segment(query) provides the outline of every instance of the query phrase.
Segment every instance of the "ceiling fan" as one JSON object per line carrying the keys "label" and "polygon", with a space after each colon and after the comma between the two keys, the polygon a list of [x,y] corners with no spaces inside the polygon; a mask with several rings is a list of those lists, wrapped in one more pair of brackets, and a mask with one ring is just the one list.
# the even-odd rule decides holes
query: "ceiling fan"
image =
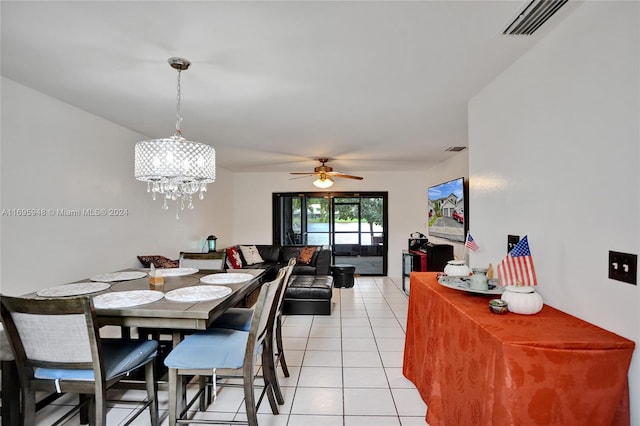
{"label": "ceiling fan", "polygon": [[333,168],[325,165],[329,160],[328,158],[319,158],[318,161],[320,161],[322,165],[314,168],[314,172],[290,172],[290,174],[295,175],[318,176],[318,178],[313,183],[316,187],[323,188],[330,188],[334,183],[333,178],[345,178],[358,180],[362,180],[363,177],[345,174],[333,170]]}

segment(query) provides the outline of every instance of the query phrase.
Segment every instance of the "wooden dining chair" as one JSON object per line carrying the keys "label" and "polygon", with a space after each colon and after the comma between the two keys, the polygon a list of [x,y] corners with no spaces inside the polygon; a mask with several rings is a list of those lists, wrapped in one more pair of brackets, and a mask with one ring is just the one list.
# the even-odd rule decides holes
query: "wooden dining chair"
{"label": "wooden dining chair", "polygon": [[92,300],[86,297],[75,298],[33,299],[1,296],[0,312],[16,363],[22,398],[23,425],[35,425],[36,391],[80,394],[80,404],[64,415],[61,420],[69,418],[83,407],[87,408],[90,424],[99,426],[106,425],[106,391],[134,370],[144,367],[147,397],[142,406],[131,421],[148,407],[152,425],[158,425],[157,390],[152,364],[157,352],[157,341],[130,341],[101,339]]}
{"label": "wooden dining chair", "polygon": [[195,268],[204,271],[221,272],[225,272],[226,252],[222,251],[223,252],[209,252],[205,253],[195,252],[181,252],[179,258],[179,267],[184,268]]}
{"label": "wooden dining chair", "polygon": [[12,351],[2,323],[0,323],[0,347],[1,377],[2,375],[1,390],[2,408],[1,410],[2,424],[9,426],[18,426],[20,423],[20,400],[17,371]]}
{"label": "wooden dining chair", "polygon": [[[285,401],[279,383],[276,372],[277,365],[280,364],[285,377],[289,377],[289,373],[284,355],[284,348],[282,340],[282,316],[284,296],[294,267],[296,263],[296,258],[291,258],[285,268],[284,266],[285,274],[283,280],[283,289],[279,293],[279,299],[275,302],[274,323],[273,330],[270,330],[271,335],[267,340],[266,350],[271,354],[267,357],[268,363],[263,365],[263,369],[269,369],[268,374],[272,375],[274,383],[274,392],[277,401],[281,406]],[[214,322],[211,327],[224,328],[245,331],[249,331],[250,326],[253,315],[253,309],[247,308],[230,308]]]}
{"label": "wooden dining chair", "polygon": [[[263,365],[268,362],[269,350],[266,346],[268,340],[272,335],[269,330],[273,328],[276,310],[275,306],[284,287],[284,276],[286,272],[283,267],[274,281],[263,283],[256,303],[249,330],[245,331],[212,327],[204,331],[189,335],[172,350],[164,361],[168,368],[169,390],[169,425],[176,425],[179,420],[185,423],[206,423],[229,424],[229,421],[217,420],[186,419],[188,409],[198,400],[202,403],[206,393],[206,387],[211,385],[215,396],[217,383],[216,378],[242,378],[242,385],[237,385],[232,381],[225,381],[221,386],[243,386],[247,422],[232,421],[238,423],[258,426],[257,415],[258,407],[266,394],[273,413],[278,414],[278,407],[273,393],[274,384],[271,377],[263,372],[264,387],[257,401],[254,393],[255,381],[258,377],[256,364],[257,356],[261,355]],[[192,375],[203,377],[213,377],[209,383],[199,379],[200,388],[189,402],[185,404],[186,384],[182,377]]]}
{"label": "wooden dining chair", "polygon": [[286,275],[284,289],[281,294],[277,309],[275,321],[274,340],[275,338],[274,365],[274,369],[279,364],[285,377],[289,377],[290,375],[284,353],[284,347],[282,337],[282,318],[283,314],[284,298],[287,288],[290,283],[290,278],[296,263],[296,258],[291,258],[289,261],[289,266],[290,268]]}

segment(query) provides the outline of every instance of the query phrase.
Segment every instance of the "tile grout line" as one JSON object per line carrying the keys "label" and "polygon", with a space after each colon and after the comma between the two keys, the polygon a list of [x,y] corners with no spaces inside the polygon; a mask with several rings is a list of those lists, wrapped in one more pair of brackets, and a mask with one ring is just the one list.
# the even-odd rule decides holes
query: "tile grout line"
{"label": "tile grout line", "polygon": [[[367,308],[365,303],[365,310],[367,310],[367,314],[371,327],[372,332],[378,353],[383,372],[386,380],[389,393],[393,402],[394,408],[396,413],[396,417],[399,424],[401,424],[400,415],[394,396],[392,391],[391,386],[387,372],[385,368],[377,338],[376,338],[374,330],[368,312]],[[374,278],[374,283],[376,288],[387,304],[390,308],[390,306],[383,292],[381,292]],[[394,311],[394,318],[397,322],[397,319]]]}

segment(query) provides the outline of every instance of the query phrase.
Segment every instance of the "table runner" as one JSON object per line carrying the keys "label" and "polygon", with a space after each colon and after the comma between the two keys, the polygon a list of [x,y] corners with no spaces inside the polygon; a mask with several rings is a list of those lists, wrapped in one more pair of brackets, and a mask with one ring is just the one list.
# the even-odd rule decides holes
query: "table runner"
{"label": "table runner", "polygon": [[437,283],[436,273],[412,273],[403,370],[404,375],[415,384],[428,408],[426,419],[431,426],[448,425],[629,425],[629,409],[627,376],[634,345],[631,341],[545,305],[540,313],[531,316],[514,314],[494,315],[488,311],[488,297],[477,296],[444,287]]}

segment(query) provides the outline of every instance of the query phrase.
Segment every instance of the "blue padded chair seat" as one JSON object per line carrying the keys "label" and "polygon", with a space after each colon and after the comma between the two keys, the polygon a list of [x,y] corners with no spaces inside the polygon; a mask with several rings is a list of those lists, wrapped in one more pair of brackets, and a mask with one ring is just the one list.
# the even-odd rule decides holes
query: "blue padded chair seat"
{"label": "blue padded chair seat", "polygon": [[[158,345],[157,341],[130,341],[128,342],[102,339],[102,344],[103,356],[105,371],[105,378],[107,381],[115,377],[126,374],[144,365],[156,356]],[[39,379],[46,379],[79,380],[90,381],[94,380],[94,373],[92,369],[80,370],[66,369],[34,368],[34,376]]]}
{"label": "blue padded chair seat", "polygon": [[249,308],[230,308],[212,323],[211,327],[218,328],[222,328],[243,331],[249,331],[254,310]]}
{"label": "blue padded chair seat", "polygon": [[178,369],[238,369],[243,367],[246,346],[249,332],[219,328],[209,328],[208,330],[189,335],[173,349],[165,359],[164,363],[166,367]]}

